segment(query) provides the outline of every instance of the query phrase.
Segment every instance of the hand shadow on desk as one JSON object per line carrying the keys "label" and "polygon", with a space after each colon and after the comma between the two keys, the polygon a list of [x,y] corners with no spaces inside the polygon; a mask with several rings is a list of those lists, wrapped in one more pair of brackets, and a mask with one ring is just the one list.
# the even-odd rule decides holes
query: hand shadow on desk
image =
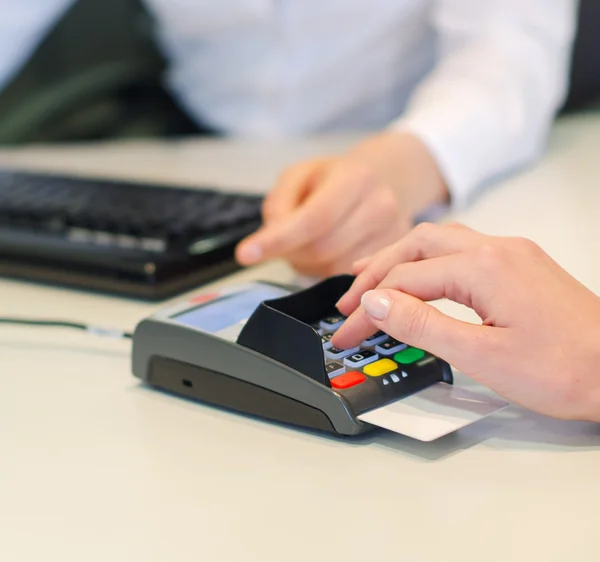
{"label": "hand shadow on desk", "polygon": [[491,449],[503,450],[556,451],[574,452],[595,449],[600,451],[600,424],[552,419],[517,407],[511,407],[506,411],[479,421],[462,429],[431,442],[423,442],[384,430],[378,430],[357,438],[355,444],[387,448],[406,455],[428,461],[437,461],[478,445]]}
{"label": "hand shadow on desk", "polygon": [[[269,420],[171,393],[139,383],[132,388],[137,392],[148,392],[146,396],[153,399],[172,401],[178,406],[201,412],[207,409],[227,413],[233,423],[244,423],[248,420],[253,420],[257,430],[268,432],[274,430],[288,432],[294,438],[351,447],[376,447],[394,451],[399,454],[427,462],[438,461],[478,445],[491,449],[545,451],[556,450],[573,451],[593,449],[600,449],[600,424],[556,420],[513,406],[431,442],[423,442],[379,428],[358,436],[340,436]],[[456,375],[456,379],[464,388],[473,390],[475,385],[460,375]]]}
{"label": "hand shadow on desk", "polygon": [[382,448],[426,462],[438,461],[478,445],[497,450],[556,450],[573,451],[600,448],[600,424],[554,420],[514,407],[484,419],[453,433],[431,442],[423,442],[382,429],[376,429],[365,434],[354,436],[340,436],[278,422],[243,413],[150,387],[140,383],[133,386],[131,390],[144,393],[148,399],[165,401],[205,415],[211,411],[227,414],[229,422],[245,424],[251,420],[257,431],[272,432],[288,432],[291,438],[311,441],[343,447],[371,447]]}
{"label": "hand shadow on desk", "polygon": [[[600,424],[559,420],[537,414],[515,405],[431,442],[423,442],[384,430],[377,430],[364,436],[361,440],[372,446],[378,446],[394,450],[427,461],[436,461],[478,445],[497,450],[564,451],[600,450]],[[455,384],[462,389],[473,393],[498,397],[493,392],[473,381],[461,373],[454,371]]]}

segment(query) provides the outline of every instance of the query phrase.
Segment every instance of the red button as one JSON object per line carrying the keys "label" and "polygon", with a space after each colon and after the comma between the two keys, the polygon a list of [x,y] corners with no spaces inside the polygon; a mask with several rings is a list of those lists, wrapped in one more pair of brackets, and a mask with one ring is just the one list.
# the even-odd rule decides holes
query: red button
{"label": "red button", "polygon": [[364,374],[354,371],[353,372],[349,372],[334,378],[330,381],[333,388],[342,389],[346,389],[361,383],[367,379]]}
{"label": "red button", "polygon": [[215,299],[220,296],[220,293],[214,292],[212,293],[207,293],[198,295],[191,298],[189,302],[192,304],[200,304],[208,302]]}

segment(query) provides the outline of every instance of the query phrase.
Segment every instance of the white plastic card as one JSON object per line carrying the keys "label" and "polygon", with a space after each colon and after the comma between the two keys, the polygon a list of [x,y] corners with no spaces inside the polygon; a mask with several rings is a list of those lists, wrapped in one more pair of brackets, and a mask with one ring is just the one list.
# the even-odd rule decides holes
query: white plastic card
{"label": "white plastic card", "polygon": [[484,393],[480,393],[444,383],[438,383],[415,394],[357,416],[360,420],[421,441],[429,442],[469,425],[507,407],[508,403],[497,397]]}

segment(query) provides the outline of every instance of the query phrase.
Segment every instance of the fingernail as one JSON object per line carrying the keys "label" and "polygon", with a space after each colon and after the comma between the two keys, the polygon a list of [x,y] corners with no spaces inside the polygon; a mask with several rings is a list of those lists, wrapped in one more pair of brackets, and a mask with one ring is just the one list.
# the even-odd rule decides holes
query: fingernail
{"label": "fingernail", "polygon": [[371,290],[364,293],[361,299],[361,304],[368,315],[377,320],[385,320],[391,308],[392,303],[388,296],[382,291]]}
{"label": "fingernail", "polygon": [[262,252],[261,248],[258,244],[254,243],[249,243],[242,246],[239,251],[239,258],[243,263],[248,264],[253,264],[261,260]]}

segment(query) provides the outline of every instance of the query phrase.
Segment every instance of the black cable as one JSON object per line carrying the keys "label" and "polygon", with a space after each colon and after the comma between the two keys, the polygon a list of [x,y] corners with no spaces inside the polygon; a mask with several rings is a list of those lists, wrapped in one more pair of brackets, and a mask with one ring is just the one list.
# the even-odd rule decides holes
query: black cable
{"label": "black cable", "polygon": [[116,339],[130,339],[134,336],[131,333],[113,329],[60,320],[47,320],[27,319],[4,317],[0,317],[0,324],[6,324],[28,326],[46,327],[67,328],[75,329],[85,331],[94,335]]}
{"label": "black cable", "polygon": [[87,329],[85,325],[71,322],[64,321],[44,320],[30,320],[11,318],[0,318],[0,324],[9,324],[26,325],[35,326],[58,327],[63,327],[83,330]]}

